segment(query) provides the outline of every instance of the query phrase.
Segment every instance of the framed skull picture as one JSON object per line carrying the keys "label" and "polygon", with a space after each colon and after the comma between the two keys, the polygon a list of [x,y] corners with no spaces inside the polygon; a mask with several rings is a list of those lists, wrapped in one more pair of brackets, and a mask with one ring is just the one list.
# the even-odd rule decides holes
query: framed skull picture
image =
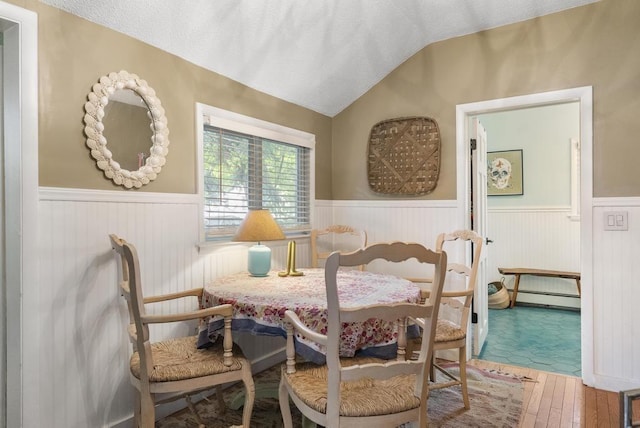
{"label": "framed skull picture", "polygon": [[522,149],[517,150],[488,152],[487,155],[487,196],[512,195],[523,195],[523,172]]}

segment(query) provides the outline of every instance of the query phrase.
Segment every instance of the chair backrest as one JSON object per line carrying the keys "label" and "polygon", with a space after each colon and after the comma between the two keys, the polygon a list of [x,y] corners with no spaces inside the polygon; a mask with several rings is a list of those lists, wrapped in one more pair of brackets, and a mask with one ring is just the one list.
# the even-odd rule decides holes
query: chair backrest
{"label": "chair backrest", "polygon": [[[472,261],[470,266],[463,263],[451,262],[447,264],[447,278],[455,280],[455,275],[460,275],[465,283],[464,289],[452,291],[447,290],[443,295],[441,300],[442,306],[440,316],[448,319],[458,324],[460,328],[466,329],[470,314],[471,302],[472,302],[477,281],[477,274],[480,257],[483,245],[483,239],[475,232],[471,230],[459,230],[451,233],[442,233],[438,235],[436,242],[436,247],[437,251],[442,251],[448,249],[457,242],[460,245],[471,245],[472,255]],[[450,315],[452,311],[455,315]]]}
{"label": "chair backrest", "polygon": [[[367,235],[366,231],[357,229],[344,225],[332,225],[322,229],[313,229],[310,236],[311,258],[311,267],[315,268],[320,267],[319,260],[326,260],[333,251],[350,252],[367,246]],[[359,266],[359,270],[363,270],[363,266]]]}
{"label": "chair backrest", "polygon": [[[332,252],[325,265],[325,276],[328,310],[327,340],[328,392],[327,417],[329,421],[338,419],[340,398],[340,382],[364,378],[386,379],[398,375],[416,374],[415,395],[421,399],[421,408],[426,414],[426,400],[428,396],[428,381],[429,363],[432,356],[436,322],[446,269],[446,253],[432,251],[417,243],[392,242],[375,244],[351,253]],[[365,265],[376,259],[382,259],[392,262],[403,262],[413,258],[425,265],[425,269],[433,267],[434,273],[432,290],[428,302],[403,303],[380,305],[372,305],[355,309],[341,309],[338,296],[337,272],[340,267]],[[340,334],[342,323],[362,322],[374,318],[389,322],[398,322],[399,329],[406,329],[409,320],[420,318],[424,320],[421,350],[419,357],[415,360],[406,360],[403,356],[391,361],[358,365],[342,366],[339,356]]]}
{"label": "chair backrest", "polygon": [[119,255],[121,260],[120,269],[121,275],[121,279],[119,283],[121,293],[127,302],[130,317],[129,322],[128,333],[133,346],[133,352],[139,352],[141,368],[141,381],[145,379],[153,365],[152,355],[150,350],[149,333],[149,329],[148,324],[143,322],[143,318],[145,314],[144,300],[141,288],[139,261],[136,249],[133,245],[113,234],[109,235],[112,247]]}

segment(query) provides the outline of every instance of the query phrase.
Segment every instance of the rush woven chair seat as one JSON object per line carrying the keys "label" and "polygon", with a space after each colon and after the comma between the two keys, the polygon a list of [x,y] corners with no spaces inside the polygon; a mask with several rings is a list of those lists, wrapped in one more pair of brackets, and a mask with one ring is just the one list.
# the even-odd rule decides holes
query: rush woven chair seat
{"label": "rush woven chair seat", "polygon": [[[397,376],[390,379],[378,379],[366,378],[349,382],[342,382],[340,390],[341,398],[339,412],[341,416],[352,417],[360,417],[393,414],[412,410],[420,406],[420,398],[415,396],[416,375],[406,375],[404,376]],[[328,367],[324,365],[319,366],[312,363],[303,363],[296,366],[296,372],[287,375],[293,391],[305,404],[320,413],[326,413],[327,407],[328,383]],[[374,364],[384,364],[385,360],[375,358],[357,357],[355,358],[341,358],[341,366],[346,367],[355,365]]]}
{"label": "rush woven chair seat", "polygon": [[[190,336],[181,338],[167,340],[151,344],[154,365],[149,372],[149,382],[165,382],[176,381],[242,370],[243,364],[243,359],[241,351],[237,346],[233,349],[235,356],[225,363],[224,348],[221,342],[217,341],[213,346],[205,349],[197,349],[197,336]],[[130,358],[130,367],[132,375],[138,379],[141,379],[141,367],[140,354],[136,351]]]}
{"label": "rush woven chair seat", "polygon": [[[446,253],[431,251],[419,244],[395,242],[375,244],[351,253],[332,252],[325,265],[325,276],[328,310],[328,322],[326,334],[314,331],[301,322],[294,311],[287,310],[284,315],[287,322],[287,362],[283,365],[279,393],[279,400],[285,428],[292,428],[289,398],[307,419],[326,427],[391,427],[418,420],[419,426],[425,428],[428,422],[427,409],[429,366],[435,334],[435,326],[446,265]],[[434,278],[432,292],[427,302],[383,304],[345,309],[340,307],[336,274],[339,268],[365,265],[377,258],[400,263],[413,257],[428,268],[433,266]],[[346,325],[365,321],[373,318],[385,322],[397,323],[398,350],[396,359],[386,360],[371,358],[339,358],[341,328]],[[299,334],[315,341],[326,349],[326,365],[296,362],[294,334]],[[422,341],[421,352],[416,360],[405,359],[406,331],[409,321],[422,318]]]}
{"label": "rush woven chair seat", "polygon": [[[232,306],[227,304],[209,308],[170,314],[146,314],[145,305],[185,298],[196,298],[201,308],[203,289],[198,288],[170,294],[143,298],[138,255],[133,245],[112,234],[110,239],[113,249],[119,254],[121,279],[120,290],[127,303],[130,321],[128,331],[133,348],[133,352],[130,358],[130,379],[137,392],[134,407],[134,426],[148,428],[155,427],[155,405],[184,397],[199,423],[203,426],[191,402],[191,395],[228,383],[240,381],[244,382],[245,396],[243,415],[243,427],[249,428],[255,393],[250,364],[238,347],[233,345],[231,326]],[[149,336],[149,326],[158,323],[184,322],[192,320],[199,321],[212,316],[224,317],[224,333],[210,348],[197,349],[197,336],[173,338],[151,343]],[[220,391],[216,389],[219,405],[224,405]]]}

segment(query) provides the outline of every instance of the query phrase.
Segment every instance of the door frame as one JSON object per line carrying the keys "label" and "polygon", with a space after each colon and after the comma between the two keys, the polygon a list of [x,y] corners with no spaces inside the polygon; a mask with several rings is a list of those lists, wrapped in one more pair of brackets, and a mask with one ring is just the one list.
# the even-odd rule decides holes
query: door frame
{"label": "door frame", "polygon": [[581,361],[583,382],[589,386],[595,382],[593,346],[594,338],[593,313],[593,292],[592,235],[593,161],[593,90],[591,86],[575,88],[462,104],[456,106],[456,159],[457,181],[457,212],[458,224],[470,228],[470,165],[471,161],[468,124],[469,118],[476,115],[528,107],[532,107],[578,101],[580,105],[580,231],[581,253],[580,257],[582,290],[581,295]]}
{"label": "door frame", "polygon": [[[476,211],[487,213],[487,171],[486,167],[487,151],[487,135],[486,130],[478,118],[474,116],[473,120],[468,119],[469,141],[475,137],[475,148],[470,151],[470,171],[472,178],[469,184],[469,200]],[[473,324],[473,338],[472,342],[473,355],[479,356],[481,352],[489,332],[487,279],[487,250],[485,247],[481,252],[477,262],[476,281],[472,306],[475,319]],[[484,247],[488,245],[488,237],[490,233],[487,228],[487,216],[468,216],[471,220],[468,228],[472,229],[482,237]],[[471,266],[475,256],[472,251],[467,257],[467,265]]]}
{"label": "door frame", "polygon": [[[23,346],[27,337],[36,341],[41,332],[32,329],[33,323],[25,324],[25,307],[29,307],[32,313],[37,313],[38,258],[37,249],[38,223],[38,74],[37,13],[0,1],[0,30],[3,34],[3,119],[5,187],[4,204],[5,248],[11,249],[5,253],[5,281],[2,285],[4,294],[2,310],[5,314],[2,347],[2,363],[6,371],[2,386],[3,404],[1,425],[15,427],[30,426],[23,411],[24,397],[37,391],[24,391],[28,387],[33,388],[39,375],[38,364],[30,364],[25,368]],[[37,414],[37,410],[32,406],[31,411]]]}

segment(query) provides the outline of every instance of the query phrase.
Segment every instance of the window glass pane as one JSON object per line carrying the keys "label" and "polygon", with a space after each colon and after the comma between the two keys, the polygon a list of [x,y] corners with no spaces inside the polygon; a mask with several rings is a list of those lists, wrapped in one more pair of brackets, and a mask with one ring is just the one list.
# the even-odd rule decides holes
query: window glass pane
{"label": "window glass pane", "polygon": [[243,134],[211,126],[205,124],[203,145],[204,157],[204,211],[206,235],[210,237],[232,235],[250,208],[265,208],[270,210],[284,231],[308,230],[310,226],[309,169],[310,149],[305,147]]}

